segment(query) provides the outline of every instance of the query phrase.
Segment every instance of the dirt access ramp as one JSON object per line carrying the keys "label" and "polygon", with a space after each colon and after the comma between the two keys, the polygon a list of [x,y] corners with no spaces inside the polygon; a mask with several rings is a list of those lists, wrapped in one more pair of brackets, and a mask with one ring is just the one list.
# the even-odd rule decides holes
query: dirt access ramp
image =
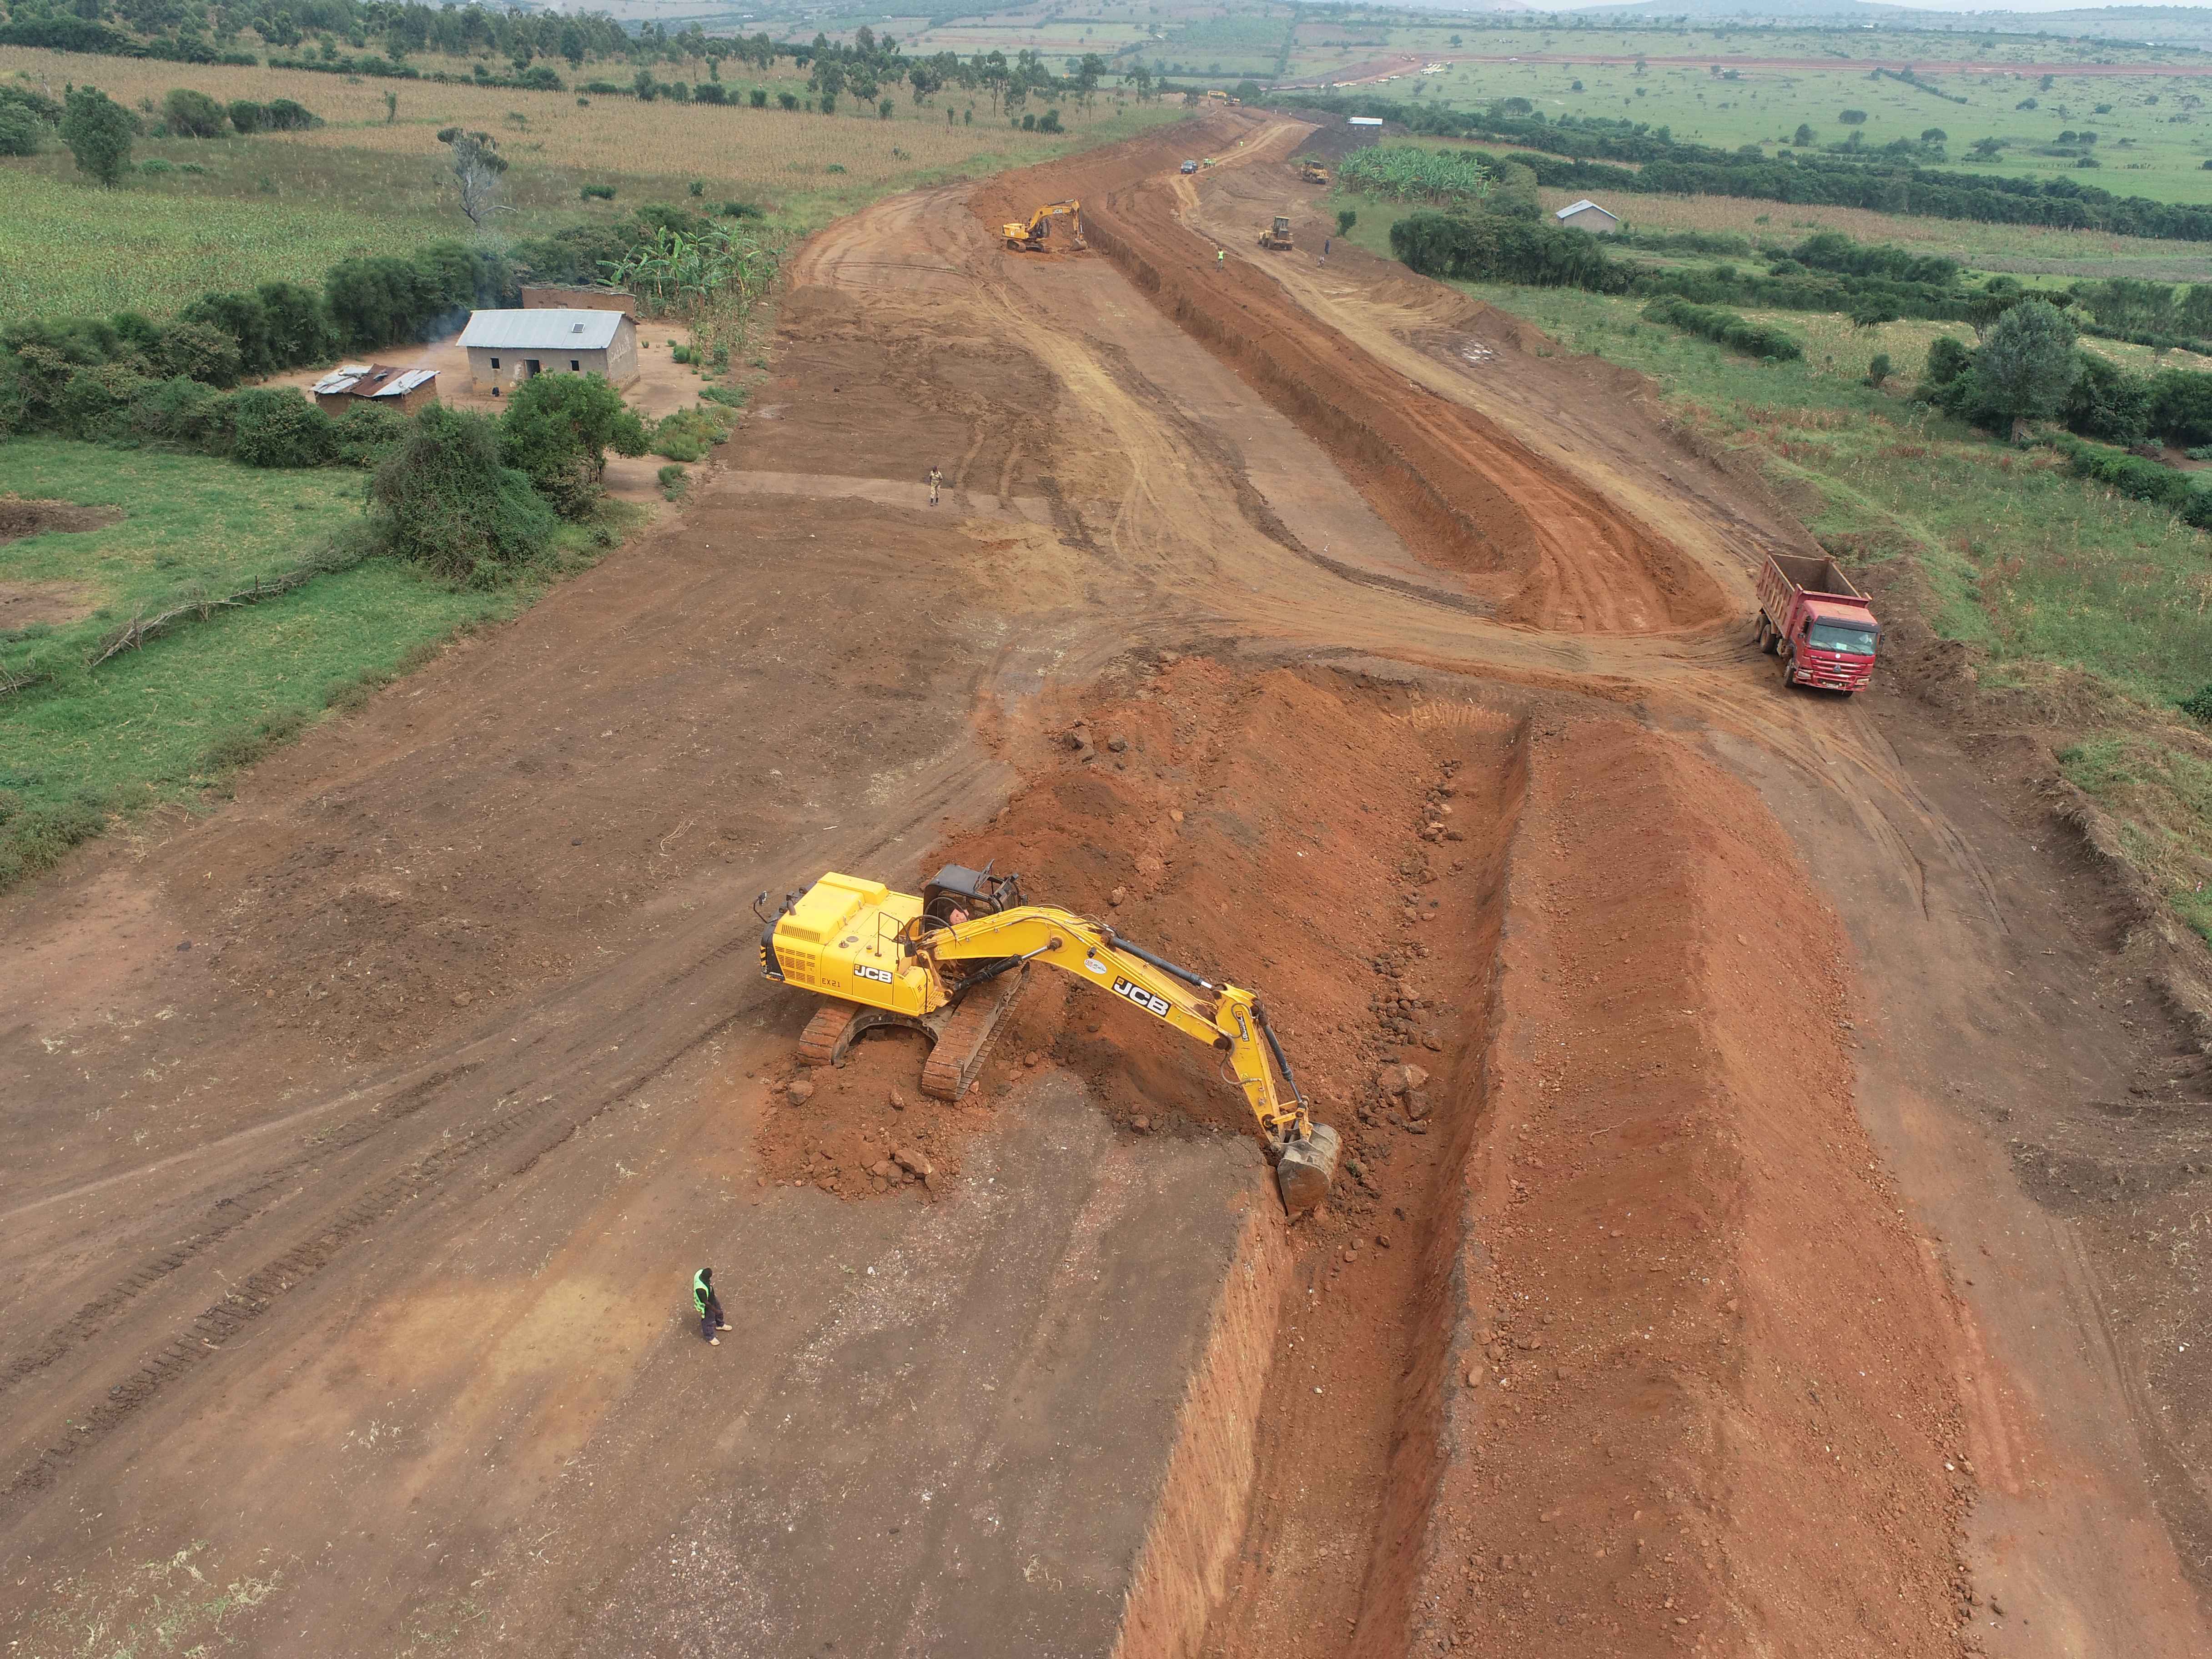
{"label": "dirt access ramp", "polygon": [[[975,193],[975,211],[985,222],[1054,190],[1083,200],[1086,237],[1190,336],[1214,352],[1323,448],[1405,543],[1489,599],[1498,620],[1565,633],[1650,633],[1709,626],[1728,614],[1729,603],[1698,561],[1479,414],[1389,372],[1327,322],[1305,313],[1241,256],[1220,261],[1180,223],[1179,174],[1137,172],[1119,149],[1000,176]],[[1225,149],[1242,141],[1287,152],[1305,127],[1288,123],[1260,137],[1248,124],[1220,119],[1200,131]]]}

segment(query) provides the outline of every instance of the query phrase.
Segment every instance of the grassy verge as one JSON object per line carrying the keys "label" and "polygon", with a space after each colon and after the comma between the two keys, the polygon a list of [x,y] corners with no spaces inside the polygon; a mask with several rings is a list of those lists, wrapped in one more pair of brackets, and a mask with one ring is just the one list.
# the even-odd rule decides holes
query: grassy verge
{"label": "grassy verge", "polygon": [[595,530],[619,532],[636,509],[612,508],[599,526],[569,528],[557,558],[521,585],[498,592],[454,591],[389,559],[371,559],[258,605],[215,612],[89,672],[83,665],[102,637],[133,615],[198,588],[216,593],[295,565],[359,509],[360,475],[327,471],[264,472],[216,460],[34,439],[0,447],[0,492],[122,508],[121,520],[95,530],[40,534],[0,544],[0,584],[66,584],[82,615],[0,635],[0,663],[38,662],[55,678],[0,700],[0,886],[48,864],[118,817],[150,805],[196,799],[235,769],[369,685],[405,671],[457,629],[514,613],[553,576],[590,561]]}

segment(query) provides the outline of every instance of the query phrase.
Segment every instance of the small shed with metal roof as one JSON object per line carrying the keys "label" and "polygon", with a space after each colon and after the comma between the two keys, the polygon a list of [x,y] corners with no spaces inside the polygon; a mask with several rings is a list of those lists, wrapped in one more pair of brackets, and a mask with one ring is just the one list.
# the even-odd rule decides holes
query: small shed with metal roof
{"label": "small shed with metal roof", "polygon": [[356,400],[371,401],[375,406],[409,414],[437,399],[436,369],[423,368],[404,369],[386,365],[345,363],[316,382],[311,391],[315,402],[327,412],[339,416]]}
{"label": "small shed with metal roof", "polygon": [[1604,234],[1616,230],[1620,223],[1619,218],[1589,198],[1583,198],[1555,211],[1555,219],[1560,225],[1577,228],[1593,234]]}
{"label": "small shed with metal roof", "polygon": [[542,373],[599,374],[617,387],[629,385],[639,374],[636,327],[632,318],[620,311],[568,308],[476,311],[459,337],[470,364],[473,387],[494,396]]}

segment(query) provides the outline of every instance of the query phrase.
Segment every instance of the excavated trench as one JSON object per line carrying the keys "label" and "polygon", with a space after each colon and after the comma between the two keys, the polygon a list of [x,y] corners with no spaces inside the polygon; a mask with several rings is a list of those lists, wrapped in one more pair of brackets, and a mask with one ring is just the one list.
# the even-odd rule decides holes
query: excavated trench
{"label": "excavated trench", "polygon": [[[1955,1652],[1954,1530],[1964,1497],[1940,1299],[1852,1114],[1840,931],[1755,799],[1680,742],[1590,703],[1377,668],[1262,670],[1139,651],[1047,724],[1060,745],[993,823],[942,851],[1005,869],[1169,956],[1261,990],[1321,1115],[1346,1134],[1346,1164],[1330,1204],[1295,1227],[1255,1203],[1181,1405],[1177,1439],[1133,1576],[1117,1651],[1127,1658],[1459,1652],[1614,1655],[1675,1650]],[[1059,988],[1031,993],[962,1121],[981,1127],[1036,1067],[1066,1067],[1129,1137],[1248,1135],[1242,1104],[1201,1053],[1128,1009]]]}

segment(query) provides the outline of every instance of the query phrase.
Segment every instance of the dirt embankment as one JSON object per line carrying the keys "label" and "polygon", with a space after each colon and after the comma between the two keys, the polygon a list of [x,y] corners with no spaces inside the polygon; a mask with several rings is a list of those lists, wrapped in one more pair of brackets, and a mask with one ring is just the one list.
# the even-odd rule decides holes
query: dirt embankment
{"label": "dirt embankment", "polygon": [[[977,217],[992,223],[1034,201],[1073,195],[1083,200],[1087,238],[1151,298],[1330,454],[1380,516],[1424,557],[1458,574],[1506,621],[1564,632],[1653,633],[1717,622],[1728,609],[1717,587],[1687,555],[1474,411],[1387,372],[1336,331],[1302,311],[1265,272],[1239,256],[1220,263],[1212,246],[1182,226],[1176,184],[1151,168],[1165,141],[1153,141],[1145,154],[1133,145],[994,179],[972,198]],[[1250,129],[1232,121],[1202,130],[1224,144]]]}
{"label": "dirt embankment", "polygon": [[[1175,1547],[1141,1577],[1121,1652],[1394,1656],[1413,1650],[1612,1655],[1678,1650],[1947,1655],[1958,1644],[1956,1524],[1972,1484],[1950,1382],[1947,1310],[1854,1116],[1844,937],[1754,798],[1674,741],[1607,714],[1474,706],[1461,690],[1284,669],[1261,674],[1139,648],[1086,701],[1045,717],[1090,741],[1048,757],[993,823],[941,854],[1020,870],[1033,898],[1068,905],[1177,960],[1262,989],[1320,1115],[1346,1134],[1346,1168],[1328,1209],[1253,1255],[1256,1280],[1285,1287],[1272,1310],[1224,1293],[1211,1353],[1184,1400],[1182,1443],[1155,1513]],[[763,1149],[777,1176],[853,1198],[956,1188],[961,1148],[1036,1067],[1071,1069],[1130,1136],[1248,1134],[1249,1118],[1206,1053],[1139,1014],[1055,977],[1031,984],[974,1098],[955,1111],[918,1100],[919,1042],[876,1036],[801,1103],[775,1106]],[[885,1148],[927,1131],[927,1182],[884,1170]]]}

